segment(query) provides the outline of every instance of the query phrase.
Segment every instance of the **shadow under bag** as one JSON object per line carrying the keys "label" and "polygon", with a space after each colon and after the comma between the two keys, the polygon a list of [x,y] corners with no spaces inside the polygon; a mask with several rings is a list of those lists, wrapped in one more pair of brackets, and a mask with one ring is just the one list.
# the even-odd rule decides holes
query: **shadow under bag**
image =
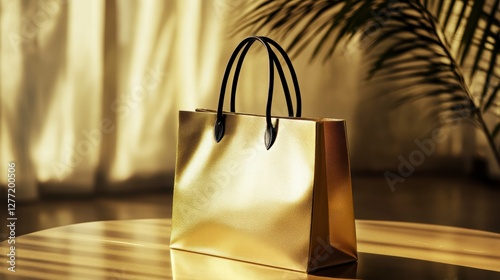
{"label": "shadow under bag", "polygon": [[[356,242],[349,161],[347,145],[345,120],[302,118],[299,86],[291,61],[282,48],[271,39],[260,36],[251,36],[242,41],[231,56],[223,78],[217,111],[205,110],[179,111],[179,127],[172,216],[171,248],[297,271],[310,272],[321,268],[357,260]],[[265,116],[235,113],[236,85],[244,58],[253,42],[259,42],[266,48],[269,59],[269,89]],[[281,79],[288,108],[289,117],[271,117],[275,66]],[[231,97],[231,112],[223,112],[224,97],[230,71],[239,54],[233,81]],[[275,50],[282,55],[288,66],[295,90],[295,114],[284,72]]]}

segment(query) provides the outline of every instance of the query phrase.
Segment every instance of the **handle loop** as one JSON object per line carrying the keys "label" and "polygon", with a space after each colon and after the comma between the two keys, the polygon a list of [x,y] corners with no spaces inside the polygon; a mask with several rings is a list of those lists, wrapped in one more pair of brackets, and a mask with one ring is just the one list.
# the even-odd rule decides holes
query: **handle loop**
{"label": "handle loop", "polygon": [[239,76],[244,58],[249,49],[255,41],[259,42],[266,48],[269,59],[269,79],[268,96],[266,108],[266,122],[267,126],[264,139],[267,150],[272,146],[276,138],[277,132],[271,121],[271,113],[274,83],[274,65],[276,64],[284,89],[289,115],[293,117],[293,108],[288,87],[284,73],[280,63],[276,55],[269,44],[271,44],[280,51],[286,62],[293,80],[296,95],[297,109],[296,116],[300,118],[301,112],[301,100],[297,77],[290,60],[285,51],[275,42],[267,37],[257,36],[250,36],[245,39],[236,47],[229,60],[223,77],[218,104],[217,116],[214,128],[214,133],[215,139],[218,143],[223,138],[225,129],[225,120],[223,112],[223,106],[226,88],[230,72],[236,58],[244,46],[245,47],[238,61],[236,68],[232,87],[231,98],[231,111],[235,113],[235,98],[237,85],[237,81]]}
{"label": "handle loop", "polygon": [[[301,98],[300,89],[296,73],[291,61],[287,54],[281,46],[273,40],[269,38],[262,36],[258,36],[258,37],[274,46],[280,53],[286,62],[293,81],[296,98],[296,102],[297,112],[296,117],[301,117]],[[230,108],[231,112],[235,113],[235,106],[236,92],[238,81],[239,76],[245,56],[254,42],[255,41],[249,41],[246,45],[241,54],[238,60],[234,75],[231,93],[231,99]],[[271,55],[277,68],[284,91],[288,112],[289,117],[293,117],[293,107],[288,86],[287,80],[284,73],[283,69],[276,55],[273,50]]]}

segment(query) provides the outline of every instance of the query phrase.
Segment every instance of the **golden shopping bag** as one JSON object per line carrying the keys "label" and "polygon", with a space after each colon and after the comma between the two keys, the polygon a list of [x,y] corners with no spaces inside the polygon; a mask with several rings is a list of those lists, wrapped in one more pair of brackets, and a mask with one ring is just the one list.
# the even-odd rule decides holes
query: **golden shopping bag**
{"label": "golden shopping bag", "polygon": [[[345,121],[333,119],[309,119],[300,117],[300,93],[296,76],[288,56],[278,44],[266,37],[249,37],[239,44],[230,59],[224,77],[217,111],[199,110],[195,112],[181,111],[179,115],[179,128],[172,217],[171,248],[297,271],[308,272],[324,267],[355,261],[357,257],[349,162],[346,134]],[[222,112],[226,85],[231,68],[237,56],[242,51],[235,72],[235,82],[245,55],[252,43],[258,41],[268,50],[270,83],[265,116],[234,113],[235,86],[231,98],[231,113]],[[278,71],[283,84],[290,117],[271,117],[274,77],[274,66]],[[285,58],[295,86],[297,111],[294,117],[289,93],[281,65],[271,46],[275,47]]]}

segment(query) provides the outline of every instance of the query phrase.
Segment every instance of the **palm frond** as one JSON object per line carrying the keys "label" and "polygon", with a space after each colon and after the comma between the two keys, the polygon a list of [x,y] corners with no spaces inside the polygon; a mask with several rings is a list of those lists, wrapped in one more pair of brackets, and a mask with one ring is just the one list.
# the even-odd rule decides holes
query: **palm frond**
{"label": "palm frond", "polygon": [[[455,5],[457,1],[455,0],[451,0],[449,5],[447,9],[446,8],[446,12],[444,20],[440,22],[443,22],[442,27],[443,25],[443,30],[446,30],[448,26],[449,21],[452,15],[455,10]],[[437,16],[438,14],[438,20],[442,19],[440,17],[442,14],[438,11]]]}
{"label": "palm frond", "polygon": [[494,139],[498,136],[500,135],[500,124],[499,122],[493,130],[492,135]]}
{"label": "palm frond", "polygon": [[[255,32],[266,30],[289,38],[288,50],[297,56],[308,46],[312,46],[313,51],[311,56],[313,60],[323,53],[325,59],[330,58],[341,42],[349,43],[358,33],[370,65],[368,78],[378,83],[390,83],[397,88],[391,90],[395,106],[422,99],[433,100],[434,108],[438,108],[452,118],[459,116],[468,118],[484,131],[493,149],[494,145],[494,137],[498,135],[500,123],[489,130],[482,115],[491,111],[498,99],[500,88],[500,60],[496,58],[500,53],[500,0],[409,0],[405,1],[357,0],[266,0],[242,16],[241,30],[250,28]],[[484,77],[481,92],[471,92],[469,85],[470,80],[479,76]],[[459,45],[453,48],[447,39],[447,33]],[[500,165],[500,152],[495,147],[494,152]],[[469,74],[467,80],[462,69],[467,69]]]}
{"label": "palm frond", "polygon": [[478,24],[480,20],[485,0],[474,0],[473,3],[471,12],[469,14],[461,41],[459,52],[461,62],[463,63],[469,53],[475,33],[479,31],[477,31]]}
{"label": "palm frond", "polygon": [[[460,59],[460,66],[467,67],[470,63],[469,79],[473,80],[477,74],[482,77],[482,89],[478,93],[479,105],[483,111],[487,113],[498,96],[498,84],[500,84],[500,73],[497,72],[500,66],[500,61],[498,57],[500,53],[500,0],[494,0],[490,1],[482,0],[476,1],[460,0],[462,5],[453,37],[457,37],[457,31],[461,26],[461,22],[464,21],[464,31],[461,38],[456,38],[460,43],[457,55]],[[456,11],[454,7],[457,1],[450,1],[449,9],[438,10],[435,14],[437,18],[445,17],[442,30],[446,30],[449,19]],[[436,1],[441,4],[447,1]],[[470,11],[466,12],[468,6]]]}
{"label": "palm frond", "polygon": [[[488,14],[483,12],[482,16],[485,20],[486,21],[486,25],[480,40],[480,43],[476,46],[478,46],[478,49],[474,60],[472,72],[471,70],[471,77],[475,74],[478,68],[478,67],[486,48],[486,43],[490,40],[488,40],[491,35],[491,29],[495,26],[494,22],[495,18],[494,14]],[[493,6],[492,11],[494,13],[499,10],[500,0],[496,0]],[[497,27],[500,25],[496,25]]]}
{"label": "palm frond", "polygon": [[489,111],[487,110],[491,108],[494,103],[498,95],[498,93],[500,90],[500,82],[492,91],[491,95],[489,97],[485,103],[484,107],[484,111]]}
{"label": "palm frond", "polygon": [[[374,1],[368,1],[354,0],[350,1],[334,0],[267,0],[258,5],[244,15],[240,21],[240,27],[237,32],[247,29],[250,29],[256,33],[265,28],[271,31],[278,31],[278,35],[286,36],[292,38],[287,48],[291,53],[299,54],[304,47],[310,43],[311,39],[318,36],[322,38],[317,45],[317,50],[313,53],[313,58],[319,54],[320,50],[328,45],[327,53],[331,54],[338,44],[341,39],[345,37],[351,37],[364,25],[370,17],[369,14],[378,4]],[[340,32],[332,33],[338,29],[342,29]]]}

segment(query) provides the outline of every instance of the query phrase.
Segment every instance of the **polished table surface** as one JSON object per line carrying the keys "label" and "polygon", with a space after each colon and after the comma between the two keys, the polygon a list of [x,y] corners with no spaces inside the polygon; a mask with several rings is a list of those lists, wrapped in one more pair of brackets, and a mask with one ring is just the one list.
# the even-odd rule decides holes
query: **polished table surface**
{"label": "polished table surface", "polygon": [[104,221],[70,225],[36,232],[16,238],[16,272],[9,272],[6,260],[9,246],[6,241],[1,243],[2,262],[0,273],[0,279],[187,279],[321,279],[344,278],[380,279],[500,279],[500,234],[475,230],[443,226],[400,222],[356,220],[359,257],[358,262],[320,271],[313,276],[302,273],[169,249],[170,219],[135,220]]}

